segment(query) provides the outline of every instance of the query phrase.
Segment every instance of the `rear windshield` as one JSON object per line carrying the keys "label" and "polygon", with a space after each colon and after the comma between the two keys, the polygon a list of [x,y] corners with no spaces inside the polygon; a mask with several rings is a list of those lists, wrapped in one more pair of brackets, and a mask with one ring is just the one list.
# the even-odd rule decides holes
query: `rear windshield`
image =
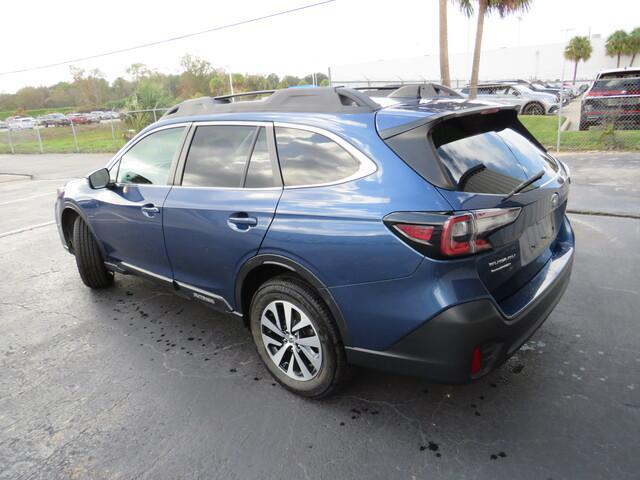
{"label": "rear windshield", "polygon": [[[531,141],[528,133],[515,117],[515,113],[508,111],[490,115],[472,115],[456,118],[437,124],[421,140],[426,147],[420,152],[397,147],[405,140],[416,143],[415,133],[406,132],[388,140],[389,146],[426,179],[439,186],[465,192],[496,194],[507,194],[524,181],[543,170],[544,176],[529,188],[535,188],[538,184],[543,183],[557,172],[558,167],[554,159]],[[437,162],[448,185],[430,178],[424,163]],[[430,147],[432,154],[427,155]],[[435,147],[435,159],[433,153]]]}
{"label": "rear windshield", "polygon": [[592,88],[592,91],[614,94],[640,94],[640,71],[635,71],[633,72],[624,72],[604,74],[595,82]]}

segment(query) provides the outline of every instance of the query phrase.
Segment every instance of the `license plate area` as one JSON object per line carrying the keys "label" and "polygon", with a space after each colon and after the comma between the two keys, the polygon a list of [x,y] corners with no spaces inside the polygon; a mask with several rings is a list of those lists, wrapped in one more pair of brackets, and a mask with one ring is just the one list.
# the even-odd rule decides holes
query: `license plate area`
{"label": "license plate area", "polygon": [[525,266],[538,257],[552,242],[556,235],[555,216],[552,212],[540,220],[525,229],[519,240],[520,250],[520,257],[522,266]]}

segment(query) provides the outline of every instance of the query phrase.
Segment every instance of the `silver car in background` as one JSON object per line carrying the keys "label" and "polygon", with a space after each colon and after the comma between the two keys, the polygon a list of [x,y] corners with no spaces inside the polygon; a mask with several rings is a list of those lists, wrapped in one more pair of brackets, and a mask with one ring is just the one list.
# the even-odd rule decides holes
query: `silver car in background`
{"label": "silver car in background", "polygon": [[[555,114],[559,107],[557,97],[552,94],[534,91],[525,85],[521,84],[489,83],[483,83],[478,85],[477,98],[500,104],[518,106],[521,114],[528,115],[536,115]],[[461,94],[468,95],[469,91],[469,85],[460,90]]]}

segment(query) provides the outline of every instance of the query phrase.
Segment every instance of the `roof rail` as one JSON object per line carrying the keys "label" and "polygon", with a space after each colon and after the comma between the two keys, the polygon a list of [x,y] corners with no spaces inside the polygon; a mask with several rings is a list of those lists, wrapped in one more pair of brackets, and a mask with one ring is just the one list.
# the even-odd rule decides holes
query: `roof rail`
{"label": "roof rail", "polygon": [[[366,95],[353,89],[341,87],[312,87],[310,88],[290,88],[286,89],[248,92],[217,97],[204,97],[185,101],[175,106],[166,112],[162,119],[190,116],[223,113],[252,112],[297,112],[320,113],[370,113],[382,108]],[[266,98],[252,101],[232,102],[233,98],[271,94]]]}

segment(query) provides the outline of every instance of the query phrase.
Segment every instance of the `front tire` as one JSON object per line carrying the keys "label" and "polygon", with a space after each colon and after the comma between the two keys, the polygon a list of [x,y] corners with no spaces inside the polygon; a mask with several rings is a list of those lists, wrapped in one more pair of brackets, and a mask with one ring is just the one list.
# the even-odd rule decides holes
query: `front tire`
{"label": "front tire", "polygon": [[77,266],[81,278],[84,284],[93,289],[101,289],[112,285],[114,278],[114,274],[105,268],[103,258],[97,243],[87,224],[79,217],[74,221],[72,242]]}
{"label": "front tire", "polygon": [[250,324],[252,335],[258,354],[273,377],[287,389],[299,395],[312,398],[323,398],[335,391],[341,384],[346,375],[346,358],[337,327],[328,308],[313,288],[296,277],[288,276],[279,276],[260,285],[252,300],[250,310]]}

